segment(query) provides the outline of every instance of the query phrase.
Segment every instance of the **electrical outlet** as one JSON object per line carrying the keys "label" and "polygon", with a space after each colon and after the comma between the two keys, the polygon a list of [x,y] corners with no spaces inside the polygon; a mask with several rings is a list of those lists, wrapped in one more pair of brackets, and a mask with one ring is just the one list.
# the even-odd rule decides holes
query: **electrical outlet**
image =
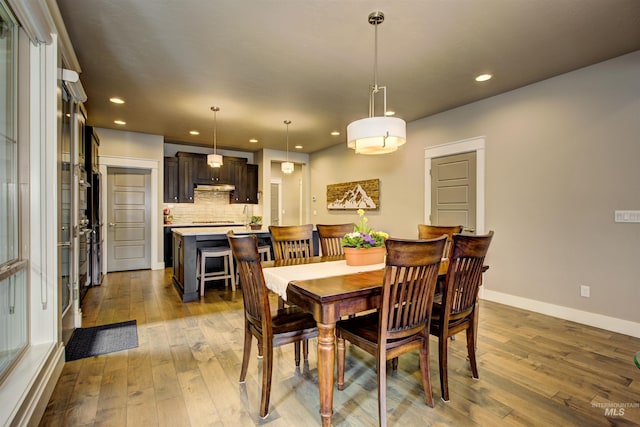
{"label": "electrical outlet", "polygon": [[589,298],[590,296],[590,286],[582,285],[580,287],[580,295],[583,297]]}

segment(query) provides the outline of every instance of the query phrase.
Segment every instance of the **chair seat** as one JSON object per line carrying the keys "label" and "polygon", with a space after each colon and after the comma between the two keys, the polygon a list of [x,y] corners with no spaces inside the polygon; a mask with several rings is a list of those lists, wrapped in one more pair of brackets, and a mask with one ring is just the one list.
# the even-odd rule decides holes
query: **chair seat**
{"label": "chair seat", "polygon": [[279,309],[276,315],[272,317],[272,326],[274,334],[282,334],[294,331],[317,328],[317,324],[312,315],[295,306],[289,306],[283,309]]}
{"label": "chair seat", "polygon": [[375,312],[367,315],[359,316],[354,317],[339,321],[335,327],[348,334],[355,335],[362,339],[370,342],[377,346],[378,336],[379,313]]}
{"label": "chair seat", "polygon": [[[336,326],[338,330],[338,334],[349,341],[353,342],[357,340],[359,346],[371,354],[374,354],[378,344],[379,324],[379,313],[375,312],[367,315],[352,317],[338,322]],[[389,351],[397,346],[404,345],[414,341],[418,342],[420,337],[413,335],[396,339],[387,338],[387,346]]]}

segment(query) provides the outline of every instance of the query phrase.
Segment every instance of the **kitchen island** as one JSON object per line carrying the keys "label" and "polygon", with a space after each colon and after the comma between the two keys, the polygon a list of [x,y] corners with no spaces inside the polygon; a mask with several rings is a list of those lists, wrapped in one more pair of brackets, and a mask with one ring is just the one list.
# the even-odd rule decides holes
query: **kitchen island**
{"label": "kitchen island", "polygon": [[173,282],[181,297],[183,302],[193,301],[199,299],[198,283],[196,277],[196,267],[197,249],[204,247],[228,246],[227,232],[231,230],[236,234],[256,234],[260,245],[271,245],[269,230],[248,230],[244,225],[236,227],[190,227],[173,229]]}

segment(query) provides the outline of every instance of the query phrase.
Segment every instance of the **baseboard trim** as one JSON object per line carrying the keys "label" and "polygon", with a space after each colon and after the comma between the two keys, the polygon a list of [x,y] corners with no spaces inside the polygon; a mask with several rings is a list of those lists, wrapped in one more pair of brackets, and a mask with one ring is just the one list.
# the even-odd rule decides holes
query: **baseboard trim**
{"label": "baseboard trim", "polygon": [[499,303],[543,314],[610,331],[640,338],[640,323],[625,320],[566,307],[529,299],[491,290],[484,288],[480,296],[482,299]]}

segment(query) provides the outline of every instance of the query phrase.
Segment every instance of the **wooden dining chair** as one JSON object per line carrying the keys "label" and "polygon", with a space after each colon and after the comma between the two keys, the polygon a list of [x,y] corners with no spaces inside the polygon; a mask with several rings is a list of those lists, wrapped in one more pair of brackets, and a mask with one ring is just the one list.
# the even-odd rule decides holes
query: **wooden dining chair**
{"label": "wooden dining chair", "polygon": [[[258,243],[256,235],[234,235],[230,232],[227,237],[234,256],[237,262],[237,266],[241,279],[245,318],[244,347],[240,378],[240,384],[245,382],[251,350],[252,337],[255,336],[263,354],[262,388],[260,408],[260,416],[266,418],[268,414],[273,362],[273,348],[291,343],[295,344],[295,362],[298,367],[300,363],[300,343],[317,336],[317,327],[312,315],[295,306],[279,309],[275,315],[271,314],[269,299],[269,292],[265,284],[258,248]],[[303,359],[307,361],[306,352]]]}
{"label": "wooden dining chair", "polygon": [[316,224],[316,231],[317,229],[321,250],[323,256],[332,256],[345,254],[341,243],[343,235],[354,231],[354,223],[349,223],[347,224],[333,224],[329,225],[325,224]]}
{"label": "wooden dining chair", "polygon": [[491,230],[488,234],[475,236],[470,235],[454,234],[452,251],[441,297],[434,302],[430,333],[438,337],[439,345],[439,366],[441,389],[441,396],[444,401],[449,401],[447,360],[448,362],[448,339],[459,332],[466,331],[468,357],[470,362],[473,378],[479,378],[476,360],[476,337],[477,329],[478,289],[481,284],[484,262],[493,234]]}
{"label": "wooden dining chair", "polygon": [[447,242],[445,246],[445,258],[449,257],[451,253],[453,238],[454,233],[461,233],[464,227],[460,225],[450,226],[439,226],[424,224],[418,224],[418,239],[431,239],[436,238],[444,234],[448,236]]}
{"label": "wooden dining chair", "polygon": [[282,260],[300,258],[308,258],[314,256],[313,247],[313,224],[306,224],[304,225],[282,226],[276,226],[270,225],[269,229],[271,237],[275,260]]}
{"label": "wooden dining chair", "polygon": [[344,386],[345,354],[345,339],[377,357],[379,422],[380,426],[386,426],[386,362],[410,351],[419,350],[422,379],[426,402],[430,407],[434,406],[431,384],[429,362],[429,326],[436,282],[447,236],[442,236],[438,239],[424,240],[387,239],[385,243],[387,252],[383,285],[381,293],[381,308],[376,312],[339,321],[336,326],[338,371],[338,389],[342,390]]}

